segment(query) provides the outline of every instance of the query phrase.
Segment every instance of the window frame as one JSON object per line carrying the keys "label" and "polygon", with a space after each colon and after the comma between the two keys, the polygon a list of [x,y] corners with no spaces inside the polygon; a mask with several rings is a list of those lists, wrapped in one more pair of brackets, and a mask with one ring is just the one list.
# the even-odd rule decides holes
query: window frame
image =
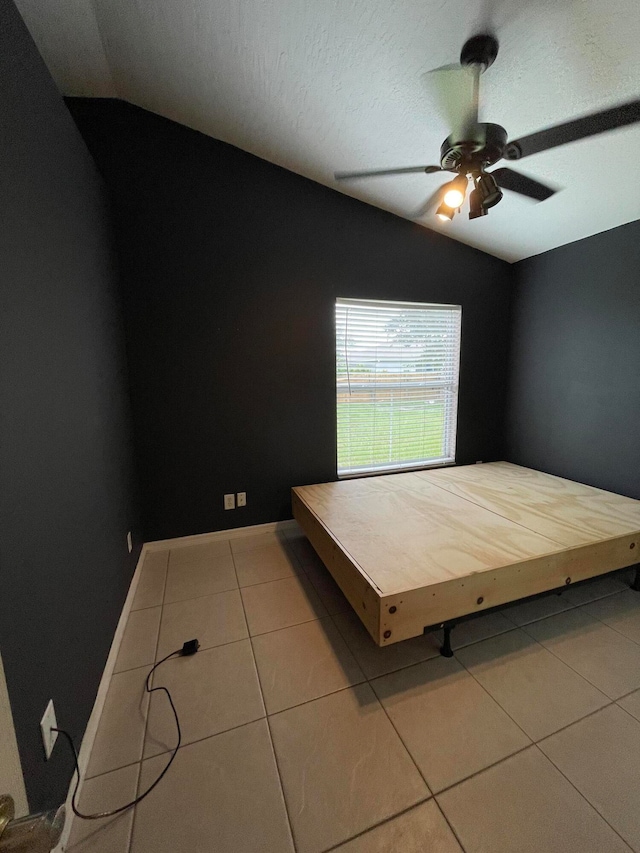
{"label": "window frame", "polygon": [[[334,304],[334,342],[336,395],[335,399],[336,427],[336,475],[338,480],[344,480],[429,469],[454,466],[456,462],[459,412],[459,397],[463,327],[462,323],[463,313],[463,306],[455,303],[429,303],[392,300],[366,299],[347,297],[336,297]],[[458,314],[458,350],[454,355],[456,371],[455,394],[455,412],[452,418],[445,418],[444,431],[450,430],[453,422],[453,438],[448,436],[442,441],[445,448],[449,442],[451,456],[405,463],[391,462],[387,465],[369,469],[340,471],[338,455],[338,385],[337,352],[338,339],[337,310],[339,305],[351,305],[358,306],[362,305],[414,309],[452,310]]]}

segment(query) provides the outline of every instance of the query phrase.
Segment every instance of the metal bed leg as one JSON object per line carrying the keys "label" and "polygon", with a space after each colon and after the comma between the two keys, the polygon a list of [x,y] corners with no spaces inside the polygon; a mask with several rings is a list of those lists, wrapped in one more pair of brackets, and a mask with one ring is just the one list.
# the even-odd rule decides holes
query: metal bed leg
{"label": "metal bed leg", "polygon": [[453,651],[451,645],[451,632],[454,626],[454,623],[445,623],[443,626],[444,637],[443,644],[440,651],[441,655],[448,658],[453,657]]}
{"label": "metal bed leg", "polygon": [[640,592],[640,564],[637,564],[635,568],[636,569],[635,573],[635,577],[633,582],[630,588],[635,591]]}

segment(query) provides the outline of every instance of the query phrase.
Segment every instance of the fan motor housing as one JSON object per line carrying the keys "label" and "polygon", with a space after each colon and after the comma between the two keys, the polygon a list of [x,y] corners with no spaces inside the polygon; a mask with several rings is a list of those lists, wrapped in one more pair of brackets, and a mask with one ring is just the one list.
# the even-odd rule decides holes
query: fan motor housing
{"label": "fan motor housing", "polygon": [[483,131],[479,136],[484,136],[484,141],[457,141],[453,136],[449,136],[442,144],[440,153],[441,157],[440,161],[442,169],[450,171],[470,171],[481,170],[494,164],[503,157],[508,139],[506,130],[499,125],[490,123],[481,123],[477,126]]}
{"label": "fan motor housing", "polygon": [[496,38],[488,33],[483,34],[479,34],[467,40],[462,49],[460,57],[460,64],[464,67],[478,65],[483,72],[492,65],[496,58],[498,53],[499,44]]}

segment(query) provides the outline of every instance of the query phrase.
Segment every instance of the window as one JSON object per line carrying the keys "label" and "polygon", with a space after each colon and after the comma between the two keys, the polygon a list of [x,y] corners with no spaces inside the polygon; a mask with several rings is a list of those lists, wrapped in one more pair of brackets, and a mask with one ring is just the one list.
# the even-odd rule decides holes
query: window
{"label": "window", "polygon": [[392,471],[454,462],[455,453],[461,320],[461,306],[338,299],[336,305],[337,450],[339,476]]}

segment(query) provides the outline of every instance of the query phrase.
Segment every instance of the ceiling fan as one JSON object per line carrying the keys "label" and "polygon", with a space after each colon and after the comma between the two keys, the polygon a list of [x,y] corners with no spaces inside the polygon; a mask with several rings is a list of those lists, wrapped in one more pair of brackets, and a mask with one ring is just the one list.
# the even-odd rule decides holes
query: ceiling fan
{"label": "ceiling fan", "polygon": [[498,41],[491,34],[480,34],[469,39],[462,48],[459,65],[447,66],[428,75],[439,75],[446,99],[459,117],[452,131],[442,144],[440,151],[440,165],[433,165],[351,172],[335,172],[335,179],[342,181],[378,176],[417,173],[452,172],[455,178],[438,188],[412,216],[417,220],[434,208],[439,219],[450,222],[463,203],[470,181],[474,187],[469,195],[469,219],[486,215],[502,198],[504,189],[521,194],[539,202],[551,197],[557,190],[507,167],[485,171],[501,160],[514,161],[533,154],[640,121],[640,99],[629,102],[512,140],[508,139],[507,131],[500,125],[478,121],[480,75],[492,65],[498,54]]}

